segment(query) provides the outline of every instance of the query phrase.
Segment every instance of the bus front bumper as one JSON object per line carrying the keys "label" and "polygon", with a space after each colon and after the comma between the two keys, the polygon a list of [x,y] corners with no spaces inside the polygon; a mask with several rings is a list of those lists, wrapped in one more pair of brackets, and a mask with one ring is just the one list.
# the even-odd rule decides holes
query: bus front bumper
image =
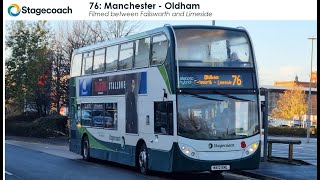
{"label": "bus front bumper", "polygon": [[149,169],[158,171],[171,172],[194,172],[211,171],[211,167],[215,165],[230,165],[230,171],[239,170],[250,170],[259,168],[260,159],[260,144],[255,153],[245,158],[238,159],[232,160],[218,160],[220,161],[209,160],[211,161],[193,159],[188,157],[181,152],[177,143],[174,143],[172,149],[167,152],[163,152],[151,150],[148,152],[150,153],[149,160],[150,164],[149,165]]}

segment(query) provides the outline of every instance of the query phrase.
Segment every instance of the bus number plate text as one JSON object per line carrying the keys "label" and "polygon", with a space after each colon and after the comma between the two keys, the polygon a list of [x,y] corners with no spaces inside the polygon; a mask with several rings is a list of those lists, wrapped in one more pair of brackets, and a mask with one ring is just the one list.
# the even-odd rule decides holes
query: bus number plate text
{"label": "bus number plate text", "polygon": [[218,170],[230,170],[230,165],[213,165],[215,166],[211,166],[211,170],[213,171]]}

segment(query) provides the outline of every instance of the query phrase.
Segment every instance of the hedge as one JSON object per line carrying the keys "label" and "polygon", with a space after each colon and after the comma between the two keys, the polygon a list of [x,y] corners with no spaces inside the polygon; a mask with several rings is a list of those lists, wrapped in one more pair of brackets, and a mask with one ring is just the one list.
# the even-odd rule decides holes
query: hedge
{"label": "hedge", "polygon": [[5,119],[6,125],[7,123],[18,122],[31,122],[40,117],[39,114],[35,113],[25,113],[21,114],[13,116],[6,117]]}
{"label": "hedge", "polygon": [[[306,128],[294,127],[268,127],[268,135],[278,136],[295,137],[306,137],[307,131],[307,129]],[[317,135],[317,128],[310,128],[310,137],[316,137]]]}
{"label": "hedge", "polygon": [[68,128],[66,127],[68,118],[66,116],[56,115],[49,115],[49,116],[38,118],[31,122],[29,121],[23,121],[19,120],[20,116],[15,119],[12,116],[10,120],[6,119],[6,127],[5,125],[6,135],[26,136],[31,137],[50,137],[63,136],[67,136],[68,134]]}

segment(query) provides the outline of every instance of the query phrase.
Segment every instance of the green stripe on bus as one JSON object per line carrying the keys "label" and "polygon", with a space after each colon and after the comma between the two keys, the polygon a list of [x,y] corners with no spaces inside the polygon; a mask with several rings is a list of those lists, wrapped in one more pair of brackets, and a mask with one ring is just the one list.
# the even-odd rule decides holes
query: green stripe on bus
{"label": "green stripe on bus", "polygon": [[86,128],[81,128],[81,134],[83,135],[85,132],[88,136],[90,145],[90,148],[94,148],[98,149],[112,151],[116,151],[114,150],[109,148],[99,142],[98,141]]}
{"label": "green stripe on bus", "polygon": [[158,66],[158,69],[164,80],[166,84],[168,90],[171,95],[172,93],[171,88],[168,76],[166,69],[164,65],[160,65],[162,66]]}

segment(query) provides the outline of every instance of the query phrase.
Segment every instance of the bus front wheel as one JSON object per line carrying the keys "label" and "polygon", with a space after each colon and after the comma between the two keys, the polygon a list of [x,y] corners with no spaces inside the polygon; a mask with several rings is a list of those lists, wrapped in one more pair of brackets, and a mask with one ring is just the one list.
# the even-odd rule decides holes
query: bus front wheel
{"label": "bus front wheel", "polygon": [[148,172],[148,157],[147,157],[148,155],[147,148],[145,144],[146,143],[143,143],[140,148],[139,154],[138,157],[138,163],[140,171],[143,174],[147,174]]}
{"label": "bus front wheel", "polygon": [[90,159],[90,147],[89,140],[87,136],[85,136],[82,142],[82,151],[83,159],[87,161],[90,161],[91,157]]}

